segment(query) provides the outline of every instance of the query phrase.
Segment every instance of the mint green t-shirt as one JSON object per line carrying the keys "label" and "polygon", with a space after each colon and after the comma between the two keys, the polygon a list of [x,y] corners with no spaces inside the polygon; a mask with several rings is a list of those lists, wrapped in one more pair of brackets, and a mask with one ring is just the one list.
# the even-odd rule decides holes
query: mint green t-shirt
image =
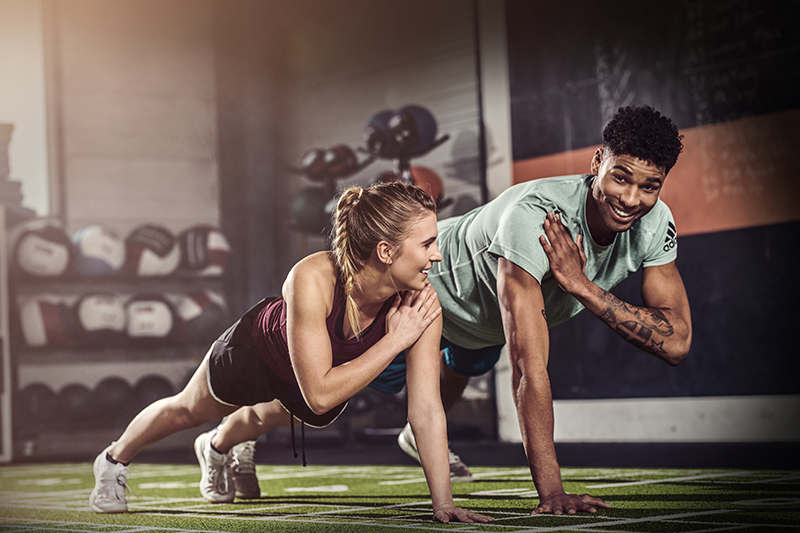
{"label": "mint green t-shirt", "polygon": [[444,259],[429,271],[429,279],[438,294],[443,310],[443,337],[462,348],[474,349],[504,344],[505,340],[497,294],[497,270],[499,257],[504,257],[529,273],[541,284],[549,327],[554,326],[578,314],[584,307],[572,296],[561,290],[552,276],[547,258],[538,237],[545,234],[543,224],[548,211],[560,212],[562,221],[574,239],[580,232],[587,260],[585,271],[588,278],[604,290],[610,290],[641,267],[664,265],[677,258],[677,243],[674,222],[669,208],[660,199],[648,214],[636,221],[630,230],[616,235],[614,243],[602,247],[592,240],[585,218],[586,200],[593,175],[575,175],[534,180],[510,187],[492,201],[461,216],[444,219],[438,223],[439,235],[437,242]]}

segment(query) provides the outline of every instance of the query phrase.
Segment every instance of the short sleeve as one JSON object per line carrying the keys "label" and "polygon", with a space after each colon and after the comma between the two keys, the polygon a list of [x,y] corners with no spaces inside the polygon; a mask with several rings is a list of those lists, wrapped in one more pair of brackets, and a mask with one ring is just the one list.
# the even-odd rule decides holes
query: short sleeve
{"label": "short sleeve", "polygon": [[674,261],[677,257],[677,231],[671,211],[665,203],[660,203],[661,209],[661,216],[659,217],[658,226],[655,231],[655,236],[651,245],[648,249],[643,262],[643,267],[654,266],[660,266]]}
{"label": "short sleeve", "polygon": [[540,283],[549,269],[549,261],[539,241],[539,236],[544,234],[544,221],[546,217],[546,210],[529,203],[517,203],[506,210],[499,219],[497,228],[487,252],[499,257],[503,257],[512,262],[533,276]]}

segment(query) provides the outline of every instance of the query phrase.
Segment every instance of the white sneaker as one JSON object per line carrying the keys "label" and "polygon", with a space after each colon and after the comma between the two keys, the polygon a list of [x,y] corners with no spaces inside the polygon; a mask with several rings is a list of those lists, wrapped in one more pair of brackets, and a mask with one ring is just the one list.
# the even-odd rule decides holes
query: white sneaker
{"label": "white sneaker", "polygon": [[[448,448],[451,482],[469,482],[473,481],[473,476],[467,465],[455,454]],[[421,462],[413,432],[408,422],[398,436],[398,444],[404,452],[418,462]]]}
{"label": "white sneaker", "polygon": [[95,479],[95,486],[90,496],[89,504],[92,510],[97,513],[123,513],[128,511],[127,502],[127,479],[129,475],[129,468],[119,463],[111,463],[106,457],[110,446],[98,455],[94,462],[93,468]]}
{"label": "white sneaker", "polygon": [[235,496],[234,488],[231,482],[230,454],[220,454],[211,447],[211,441],[217,430],[215,429],[198,436],[195,441],[194,448],[201,470],[202,475],[199,487],[202,496],[211,503],[232,503]]}
{"label": "white sneaker", "polygon": [[257,499],[261,497],[260,489],[256,473],[256,467],[254,459],[256,441],[246,441],[233,447],[231,452],[232,477],[236,498],[247,499]]}

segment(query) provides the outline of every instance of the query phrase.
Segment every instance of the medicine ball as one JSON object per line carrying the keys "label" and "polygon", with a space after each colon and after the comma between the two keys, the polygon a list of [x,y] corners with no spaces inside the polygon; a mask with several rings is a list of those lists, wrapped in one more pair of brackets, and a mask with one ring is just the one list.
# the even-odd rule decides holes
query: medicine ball
{"label": "medicine ball", "polygon": [[127,381],[121,378],[112,376],[105,378],[99,382],[92,392],[93,400],[97,405],[101,406],[104,411],[110,411],[122,409],[130,398],[133,389]]}
{"label": "medicine ball", "polygon": [[437,134],[437,124],[435,118],[426,108],[415,105],[409,105],[401,108],[392,115],[388,121],[389,131],[397,147],[398,154],[405,157],[411,157],[424,154],[432,148]]}
{"label": "medicine ball", "polygon": [[354,151],[348,146],[344,144],[337,144],[326,150],[324,157],[325,168],[328,175],[334,178],[343,178],[349,176],[357,171],[359,167],[358,162],[358,158]]}
{"label": "medicine ball", "polygon": [[304,175],[313,181],[322,181],[327,175],[327,171],[325,159],[326,154],[326,150],[316,148],[306,152],[301,161],[301,167]]}
{"label": "medicine ball", "polygon": [[323,188],[316,186],[310,186],[301,190],[293,199],[290,210],[290,220],[292,225],[298,230],[315,234],[320,234],[325,233],[330,224],[330,217],[326,213],[325,207],[328,199]]}
{"label": "medicine ball", "polygon": [[177,313],[182,322],[184,335],[190,339],[197,340],[214,339],[222,333],[228,325],[229,318],[227,305],[221,294],[207,290],[186,294],[181,296],[177,305]]}
{"label": "medicine ball", "polygon": [[159,295],[136,295],[129,300],[126,306],[127,324],[126,331],[128,338],[143,341],[152,341],[170,339],[175,325],[175,315],[172,304],[165,298]]}
{"label": "medicine ball", "polygon": [[413,165],[410,170],[413,183],[427,192],[437,203],[444,197],[444,186],[442,178],[433,170],[427,167],[418,165]]}
{"label": "medicine ball", "polygon": [[73,246],[71,240],[62,229],[54,225],[46,225],[33,229],[26,229],[21,232],[15,243],[14,250],[14,256],[16,267],[22,272],[28,275],[38,277],[57,277],[63,275],[68,269],[73,259]]}
{"label": "medicine ball", "polygon": [[127,314],[124,299],[119,295],[95,293],[82,296],[74,306],[74,311],[78,328],[78,340],[85,344],[101,344],[116,343],[124,338],[127,322]]}
{"label": "medicine ball", "polygon": [[[411,182],[424,190],[438,203],[444,197],[444,186],[443,181],[439,175],[433,170],[427,167],[416,165],[410,167]],[[400,175],[393,171],[383,171],[374,177],[371,183],[388,183],[401,181]]]}
{"label": "medicine ball", "polygon": [[126,270],[134,275],[143,277],[152,276],[166,276],[172,274],[179,266],[181,255],[177,240],[170,230],[162,226],[151,224],[145,224],[134,229],[125,240],[126,252]]}
{"label": "medicine ball", "polygon": [[179,235],[180,257],[180,268],[195,274],[206,276],[222,275],[229,257],[230,249],[227,239],[219,228],[209,225],[196,225],[182,231]]}
{"label": "medicine ball", "polygon": [[66,386],[57,393],[58,410],[62,415],[62,422],[73,424],[80,421],[85,421],[84,418],[90,416],[95,405],[92,396],[91,392],[85,385],[74,383]]}
{"label": "medicine ball", "polygon": [[19,303],[19,316],[23,337],[27,345],[32,347],[47,346],[64,346],[70,344],[74,339],[74,320],[71,307],[65,302],[54,297],[40,296],[31,298],[23,299]]}
{"label": "medicine ball", "polygon": [[136,383],[133,389],[132,399],[138,411],[156,401],[163,398],[171,396],[175,393],[173,386],[170,381],[160,375],[148,374],[139,379]]}
{"label": "medicine ball", "polygon": [[384,110],[372,116],[363,131],[362,138],[365,144],[367,151],[376,156],[382,158],[392,158],[396,156],[398,152],[396,143],[390,131],[389,124],[389,120],[395,112],[392,110]]}
{"label": "medicine ball", "polygon": [[34,383],[26,386],[20,393],[14,404],[14,408],[19,417],[18,420],[24,425],[46,425],[59,415],[55,412],[58,404],[57,397],[55,391],[46,385],[41,383]]}
{"label": "medicine ball", "polygon": [[74,265],[77,272],[82,275],[91,276],[115,274],[119,272],[125,263],[125,242],[113,228],[100,224],[93,224],[83,228],[74,234],[72,239],[75,247],[75,254]]}

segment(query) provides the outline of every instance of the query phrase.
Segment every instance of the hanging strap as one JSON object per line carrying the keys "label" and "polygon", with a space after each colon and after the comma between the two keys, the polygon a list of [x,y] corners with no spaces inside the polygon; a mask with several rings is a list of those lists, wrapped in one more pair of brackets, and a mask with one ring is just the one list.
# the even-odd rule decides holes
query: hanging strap
{"label": "hanging strap", "polygon": [[[296,459],[298,455],[296,450],[295,437],[295,430],[294,428],[295,420],[293,408],[294,402],[290,402],[290,406],[291,430],[291,435],[293,454]],[[301,427],[301,442],[302,460],[302,464],[305,468],[307,465],[305,450],[305,425],[302,419],[300,419]]]}

